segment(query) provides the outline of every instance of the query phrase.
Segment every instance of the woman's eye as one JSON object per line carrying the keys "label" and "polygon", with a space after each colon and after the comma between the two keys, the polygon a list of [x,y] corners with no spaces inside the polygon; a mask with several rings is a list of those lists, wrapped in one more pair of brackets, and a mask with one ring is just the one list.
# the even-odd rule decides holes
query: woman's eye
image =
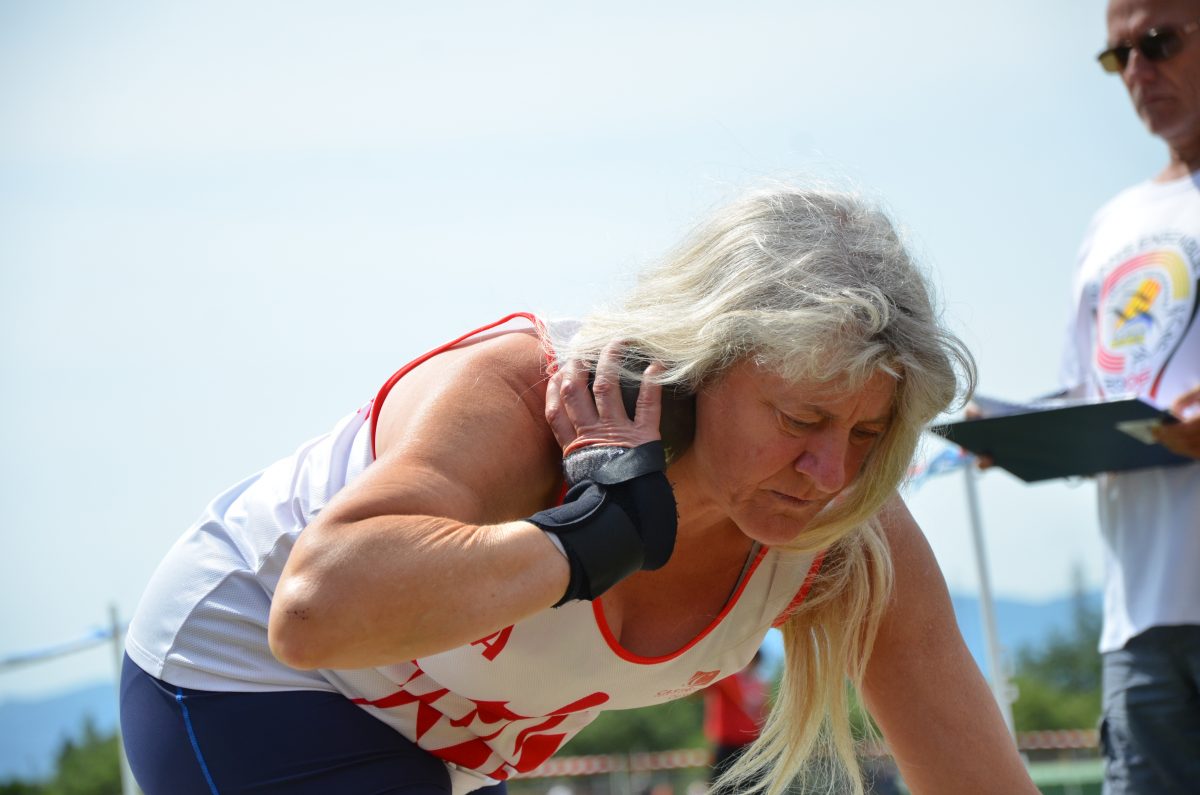
{"label": "woman's eye", "polygon": [[789,429],[798,430],[806,429],[815,424],[815,420],[800,418],[788,415],[781,412],[779,416],[783,425]]}
{"label": "woman's eye", "polygon": [[862,429],[856,429],[852,432],[855,437],[856,438],[862,441],[873,441],[877,439],[881,436],[882,432],[874,429],[860,428]]}

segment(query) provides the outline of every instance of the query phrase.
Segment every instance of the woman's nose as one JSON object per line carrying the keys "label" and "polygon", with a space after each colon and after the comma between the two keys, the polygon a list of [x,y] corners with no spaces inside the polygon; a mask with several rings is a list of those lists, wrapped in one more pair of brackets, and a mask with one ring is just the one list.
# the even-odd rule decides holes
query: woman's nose
{"label": "woman's nose", "polygon": [[827,495],[832,495],[840,492],[847,482],[847,459],[849,440],[847,435],[834,429],[826,429],[807,437],[805,448],[796,460],[794,469],[809,477],[817,488]]}

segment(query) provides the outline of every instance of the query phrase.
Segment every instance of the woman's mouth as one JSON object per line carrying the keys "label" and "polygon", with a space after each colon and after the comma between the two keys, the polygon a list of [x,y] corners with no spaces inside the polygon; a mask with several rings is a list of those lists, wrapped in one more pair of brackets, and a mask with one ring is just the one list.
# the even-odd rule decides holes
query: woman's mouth
{"label": "woman's mouth", "polygon": [[774,490],[770,490],[771,494],[781,501],[789,505],[796,507],[808,507],[815,501],[811,500],[798,498],[788,494]]}

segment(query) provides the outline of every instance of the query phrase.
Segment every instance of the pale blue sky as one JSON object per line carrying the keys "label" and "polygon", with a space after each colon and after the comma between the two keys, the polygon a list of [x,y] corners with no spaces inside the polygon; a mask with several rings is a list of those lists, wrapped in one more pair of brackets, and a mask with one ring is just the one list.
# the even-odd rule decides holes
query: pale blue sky
{"label": "pale blue sky", "polygon": [[[1018,0],[973,4],[967,16],[935,1],[584,3],[48,2],[0,2],[0,449],[5,450],[0,656],[69,639],[104,620],[110,601],[128,616],[157,561],[214,492],[289,451],[359,405],[408,356],[516,308],[573,315],[620,288],[637,266],[666,248],[702,212],[763,177],[823,179],[861,189],[890,206],[939,283],[948,318],[978,355],[983,392],[1021,399],[1053,388],[1074,252],[1090,215],[1107,196],[1159,169],[1165,151],[1140,128],[1118,81],[1102,73],[1092,58],[1103,42],[1103,3]],[[980,483],[994,583],[999,594],[1037,600],[1066,592],[1074,564],[1093,585],[1100,576],[1091,484],[1026,487],[1004,473],[988,473]],[[911,499],[955,590],[976,590],[960,478],[949,477],[924,485]],[[109,675],[109,656],[101,651],[0,676],[0,696],[43,692]]]}

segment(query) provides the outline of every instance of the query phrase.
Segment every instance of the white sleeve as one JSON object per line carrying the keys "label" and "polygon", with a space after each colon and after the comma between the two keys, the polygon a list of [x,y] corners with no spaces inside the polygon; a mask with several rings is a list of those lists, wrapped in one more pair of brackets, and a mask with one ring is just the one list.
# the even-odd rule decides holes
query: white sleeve
{"label": "white sleeve", "polygon": [[1077,257],[1074,282],[1072,288],[1070,310],[1066,324],[1059,373],[1060,385],[1068,397],[1085,397],[1088,390],[1090,363],[1093,355],[1095,327],[1094,301],[1090,299],[1088,293],[1090,286],[1083,267],[1089,252],[1095,226],[1094,220],[1086,234]]}

